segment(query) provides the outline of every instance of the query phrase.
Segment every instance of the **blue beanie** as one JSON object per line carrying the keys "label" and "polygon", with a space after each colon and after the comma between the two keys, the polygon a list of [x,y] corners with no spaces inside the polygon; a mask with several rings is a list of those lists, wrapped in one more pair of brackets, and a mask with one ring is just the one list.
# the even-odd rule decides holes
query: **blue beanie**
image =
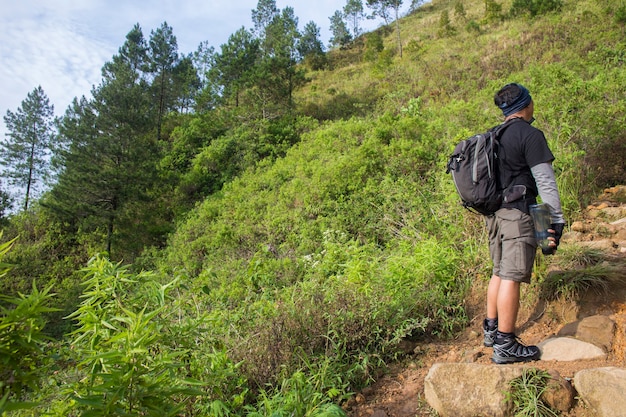
{"label": "blue beanie", "polygon": [[498,106],[502,111],[505,117],[518,112],[527,107],[531,103],[532,99],[528,89],[526,89],[523,85],[514,83],[511,85],[516,85],[520,89],[520,93],[512,102],[508,103],[503,103]]}

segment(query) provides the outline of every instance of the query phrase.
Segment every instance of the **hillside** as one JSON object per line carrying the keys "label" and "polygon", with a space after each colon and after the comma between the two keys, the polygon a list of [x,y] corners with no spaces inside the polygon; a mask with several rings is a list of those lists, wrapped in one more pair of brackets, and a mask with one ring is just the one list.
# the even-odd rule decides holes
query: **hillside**
{"label": "hillside", "polygon": [[[477,347],[476,327],[483,313],[484,293],[491,271],[483,219],[462,208],[444,164],[457,141],[499,123],[503,115],[493,104],[493,93],[507,82],[519,82],[530,88],[535,104],[536,126],[544,131],[554,156],[557,180],[570,233],[590,215],[586,209],[601,191],[623,183],[626,157],[626,80],[624,31],[626,8],[610,0],[486,0],[432,0],[400,20],[401,55],[394,28],[381,28],[327,54],[321,69],[267,52],[254,60],[254,69],[240,63],[222,80],[223,98],[209,87],[202,91],[195,112],[161,112],[150,73],[127,56],[142,38],[135,27],[111,64],[94,102],[78,101],[61,124],[68,147],[62,155],[65,173],[36,210],[12,218],[0,250],[2,307],[5,332],[0,335],[18,347],[1,356],[0,414],[8,403],[19,415],[240,416],[345,416],[345,409],[359,417],[379,411],[399,417],[411,412],[430,413],[421,396],[424,377],[431,363],[460,361],[468,353],[477,364],[488,362],[488,351]],[[613,284],[613,273],[598,267],[605,252],[567,243],[555,257],[537,263],[535,283],[525,289],[520,334],[531,343],[560,328],[562,311],[585,299],[575,272],[593,270],[599,286]],[[258,53],[259,39],[243,30],[234,37]],[[276,15],[273,28],[284,28],[289,16]],[[595,232],[609,233],[604,223]],[[577,305],[575,316],[587,314]]]}
{"label": "hillside", "polygon": [[[165,272],[184,271],[189,288],[209,294],[201,303],[223,327],[214,329],[211,336],[220,339],[254,384],[281,378],[286,369],[301,369],[315,381],[326,380],[319,367],[339,378],[346,388],[355,390],[374,381],[386,365],[403,357],[403,343],[452,338],[480,313],[464,308],[468,294],[480,293],[490,269],[481,221],[460,209],[451,182],[443,170],[447,153],[459,139],[498,123],[501,117],[491,100],[494,91],[508,81],[520,81],[529,87],[535,100],[537,125],[545,132],[556,158],[556,169],[567,219],[575,221],[600,187],[615,185],[623,178],[624,140],[624,105],[623,28],[615,19],[611,2],[566,1],[561,11],[534,17],[503,18],[509,5],[502,6],[502,16],[485,17],[484,1],[465,2],[466,17],[454,17],[454,1],[435,1],[401,22],[405,47],[402,58],[394,54],[394,33],[383,30],[385,49],[374,60],[364,60],[369,43],[366,36],[347,50],[331,52],[331,69],[309,72],[310,83],[294,95],[302,113],[320,121],[305,127],[298,143],[273,163],[261,164],[239,176],[219,193],[198,205],[169,241],[161,267]],[[441,16],[447,10],[452,28],[440,31]]]}

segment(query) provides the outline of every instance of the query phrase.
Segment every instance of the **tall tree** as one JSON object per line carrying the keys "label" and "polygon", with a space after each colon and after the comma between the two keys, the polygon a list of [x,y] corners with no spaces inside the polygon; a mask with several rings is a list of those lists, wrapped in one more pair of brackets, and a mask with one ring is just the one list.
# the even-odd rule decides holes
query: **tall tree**
{"label": "tall tree", "polygon": [[220,101],[220,96],[216,84],[211,77],[212,69],[215,64],[217,54],[214,47],[209,45],[208,41],[204,41],[199,44],[197,49],[193,54],[193,63],[198,74],[199,84],[199,89],[194,100],[194,110],[197,114],[204,113],[213,109],[217,106]]}
{"label": "tall tree", "polygon": [[161,140],[161,132],[163,117],[176,103],[178,98],[174,86],[174,71],[180,60],[178,54],[177,40],[173,33],[172,28],[165,22],[156,30],[151,31],[149,43],[149,70],[153,76],[153,85],[157,107],[156,109],[157,119],[156,125],[157,129],[157,139]]}
{"label": "tall tree", "polygon": [[159,158],[155,138],[150,134],[154,125],[153,101],[145,74],[138,69],[144,67],[141,55],[125,51],[141,51],[142,38],[133,29],[127,38],[118,55],[104,65],[102,83],[92,91],[93,100],[75,100],[60,124],[59,130],[66,144],[63,151],[54,162],[62,167],[57,184],[51,191],[49,206],[83,230],[105,235],[105,250],[112,256],[113,243],[116,236],[128,236],[134,238],[129,240],[141,241],[149,229],[143,221],[141,207],[147,200],[147,192],[156,186],[156,162]]}
{"label": "tall tree", "polygon": [[297,66],[300,57],[297,46],[300,35],[298,28],[298,20],[292,7],[285,7],[279,15],[275,16],[271,23],[266,28],[264,54],[257,68],[256,84],[259,88],[260,100],[263,105],[263,118],[278,116],[274,112],[269,110],[275,110],[281,113],[286,110],[288,113],[293,107],[292,95],[295,88],[300,85],[304,80],[302,72]]}
{"label": "tall tree", "polygon": [[[384,19],[386,25],[390,24],[389,23],[391,10],[393,10],[395,23],[398,53],[401,58],[402,56],[402,46],[399,16],[403,0],[366,0],[368,7],[373,8],[373,15],[381,17]],[[415,3],[420,1],[422,0],[414,0]]]}
{"label": "tall tree", "polygon": [[279,10],[276,6],[275,0],[258,0],[257,8],[252,10],[252,21],[254,25],[254,32],[258,38],[264,39],[265,35],[266,29],[277,15],[279,14]]}
{"label": "tall tree", "polygon": [[[51,208],[75,231],[78,227],[78,222],[83,218],[93,214],[97,206],[92,204],[99,199],[97,189],[98,179],[97,166],[94,162],[102,153],[95,151],[94,145],[98,139],[97,116],[93,108],[93,104],[83,96],[80,100],[75,98],[59,121],[59,145],[53,155],[51,161],[53,168],[57,173],[58,180],[50,192],[50,197],[43,203],[44,207]],[[92,186],[96,189],[91,191]]]}
{"label": "tall tree", "polygon": [[402,0],[391,0],[391,5],[394,10],[395,14],[396,31],[397,43],[398,48],[399,56],[402,57],[402,44],[400,26],[400,22],[399,18],[400,8],[402,4]]}
{"label": "tall tree", "polygon": [[204,88],[208,82],[208,75],[211,68],[214,62],[215,51],[214,47],[209,45],[208,41],[202,41],[194,52],[192,56],[193,65],[196,69],[198,73],[198,77],[200,82],[200,88]]}
{"label": "tall tree", "polygon": [[175,93],[177,109],[180,113],[188,113],[195,103],[196,98],[202,86],[202,83],[193,61],[193,55],[189,54],[188,56],[181,58],[173,70],[173,86]]}
{"label": "tall tree", "polygon": [[0,160],[5,168],[4,176],[12,186],[23,187],[24,191],[23,209],[28,210],[30,198],[37,193],[49,173],[49,155],[55,133],[54,126],[54,106],[50,104],[49,100],[41,86],[37,86],[26,98],[16,112],[7,111],[4,120],[8,131],[6,141],[0,142]]}
{"label": "tall tree", "polygon": [[360,21],[364,18],[364,10],[362,0],[347,0],[347,2],[343,9],[344,14],[351,24],[352,28],[352,33],[355,39],[362,33],[360,25]]}
{"label": "tall tree", "polygon": [[336,10],[334,14],[329,18],[330,22],[330,29],[332,35],[330,39],[330,47],[342,47],[348,44],[352,39],[351,35],[344,19],[344,15],[340,10]]}
{"label": "tall tree", "polygon": [[413,12],[416,10],[421,6],[429,0],[412,0],[412,1],[408,11]]}
{"label": "tall tree", "polygon": [[148,46],[144,37],[143,32],[139,24],[137,22],[126,36],[126,41],[118,51],[120,59],[127,63],[130,69],[137,74],[141,74],[149,70],[148,65]]}
{"label": "tall tree", "polygon": [[375,17],[377,16],[383,18],[385,25],[389,25],[391,18],[390,4],[389,4],[391,0],[366,0],[366,3],[369,8],[372,9],[372,16]]}
{"label": "tall tree", "polygon": [[313,62],[313,69],[318,69],[322,67],[323,63],[323,58],[325,53],[323,44],[320,38],[320,29],[314,21],[309,21],[305,26],[297,46],[299,54],[302,58]]}
{"label": "tall tree", "polygon": [[209,77],[213,82],[218,95],[221,95],[223,99],[233,99],[235,107],[239,107],[239,99],[240,93],[243,88],[251,83],[257,61],[260,57],[260,44],[258,39],[253,37],[254,36],[243,27],[230,36],[226,44],[221,45],[221,53],[215,55],[214,60],[214,64],[209,73]]}

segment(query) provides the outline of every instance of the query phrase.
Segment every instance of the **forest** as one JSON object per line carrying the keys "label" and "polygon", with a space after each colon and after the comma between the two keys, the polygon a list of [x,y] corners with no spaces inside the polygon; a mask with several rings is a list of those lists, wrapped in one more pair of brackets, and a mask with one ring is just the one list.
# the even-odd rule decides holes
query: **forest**
{"label": "forest", "polygon": [[[600,189],[624,183],[626,151],[626,3],[609,0],[450,0],[414,1],[407,15],[398,15],[402,0],[350,0],[330,18],[333,37],[328,48],[321,43],[318,24],[309,21],[301,30],[293,8],[278,9],[274,0],[260,0],[251,14],[251,28],[243,27],[217,48],[204,41],[194,53],[179,53],[174,32],[165,22],[147,35],[138,24],[131,28],[117,54],[102,66],[102,81],[57,117],[42,87],[35,87],[16,110],[3,117],[9,133],[0,150],[0,416],[345,416],[344,403],[405,355],[400,342],[451,338],[468,324],[465,301],[475,282],[487,282],[491,273],[483,218],[463,209],[445,167],[449,155],[458,141],[500,123],[503,116],[493,102],[493,94],[507,82],[522,82],[533,94],[537,127],[543,131],[556,158],[554,165],[566,219],[573,222]],[[363,34],[358,25],[369,13],[382,21],[378,29]],[[534,281],[547,279],[539,267]]]}

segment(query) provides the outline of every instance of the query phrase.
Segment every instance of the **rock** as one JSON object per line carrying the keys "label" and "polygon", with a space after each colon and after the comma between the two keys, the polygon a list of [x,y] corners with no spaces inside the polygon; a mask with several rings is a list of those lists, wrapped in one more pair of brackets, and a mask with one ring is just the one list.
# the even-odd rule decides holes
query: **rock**
{"label": "rock", "polygon": [[424,381],[424,390],[426,401],[440,416],[469,417],[481,415],[497,417],[502,417],[510,415],[512,404],[506,393],[509,389],[509,382],[522,374],[522,368],[516,367],[497,365],[488,366],[476,364],[456,363],[436,363],[430,369]]}
{"label": "rock", "polygon": [[583,370],[576,373],[574,377],[574,385],[581,399],[594,411],[594,415],[601,417],[624,417],[626,408],[626,369],[614,367],[608,367],[604,368],[599,368]]}
{"label": "rock", "polygon": [[615,322],[607,316],[601,315],[594,315],[575,322],[567,324],[557,332],[557,336],[564,337],[570,336],[575,338],[595,345],[604,349],[605,352],[610,352],[615,331]]}
{"label": "rock", "polygon": [[565,361],[590,360],[595,359],[606,359],[607,354],[604,350],[593,344],[568,337],[557,337],[550,338],[542,342],[538,345],[542,353],[541,360],[550,361],[548,360]]}
{"label": "rock", "polygon": [[570,231],[568,232],[564,232],[561,238],[561,242],[577,243],[578,242],[582,240],[583,240],[584,233],[583,233],[579,231]]}
{"label": "rock", "polygon": [[541,398],[548,407],[553,410],[558,410],[564,413],[568,412],[573,407],[576,393],[571,383],[560,375],[557,371],[551,370],[548,372],[551,377]]}
{"label": "rock", "polygon": [[608,239],[603,239],[601,240],[589,241],[579,242],[580,246],[585,246],[592,249],[596,249],[606,251],[611,251],[616,248],[616,244],[612,240]]}
{"label": "rock", "polygon": [[405,354],[409,354],[413,352],[418,345],[418,343],[416,342],[411,341],[407,340],[402,340],[398,343],[397,347],[398,351]]}
{"label": "rock", "polygon": [[464,351],[461,356],[462,360],[462,362],[468,363],[472,363],[476,362],[479,358],[483,356],[483,351],[479,348],[472,348],[474,349],[469,349]]}
{"label": "rock", "polygon": [[622,226],[617,232],[614,237],[614,240],[620,242],[626,241],[626,227]]}
{"label": "rock", "polygon": [[603,209],[602,211],[603,217],[609,220],[609,221],[613,221],[618,220],[626,216],[626,207],[622,206],[619,206],[615,207],[608,207]]}
{"label": "rock", "polygon": [[573,232],[577,232],[582,233],[588,232],[591,228],[586,224],[581,221],[576,221],[574,222],[573,222],[570,228]]}
{"label": "rock", "polygon": [[607,200],[613,202],[622,202],[626,201],[626,185],[618,185],[613,187],[607,188],[603,190],[603,194],[598,198],[602,200]]}

